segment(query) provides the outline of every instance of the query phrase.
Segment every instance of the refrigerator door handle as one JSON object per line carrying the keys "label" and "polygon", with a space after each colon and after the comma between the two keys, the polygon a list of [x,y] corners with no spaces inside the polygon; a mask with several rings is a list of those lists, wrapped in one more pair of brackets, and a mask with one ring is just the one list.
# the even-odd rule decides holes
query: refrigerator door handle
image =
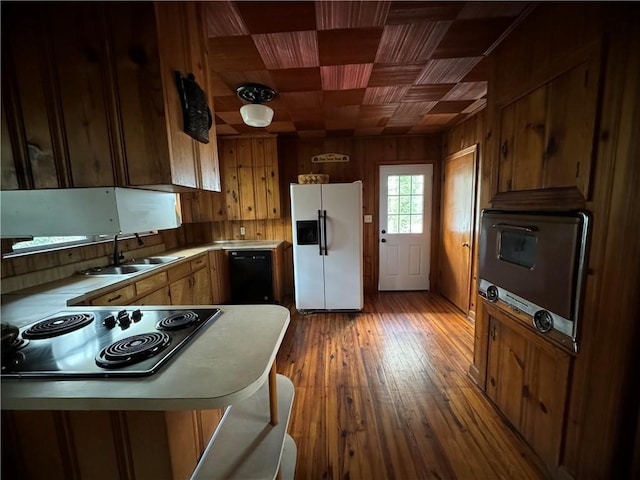
{"label": "refrigerator door handle", "polygon": [[324,239],[324,255],[328,256],[327,235],[327,217],[326,210],[324,210],[323,213],[323,219]]}
{"label": "refrigerator door handle", "polygon": [[321,225],[322,211],[318,210],[317,234],[317,235],[319,250],[319,255],[321,256],[323,255],[322,244],[322,234]]}

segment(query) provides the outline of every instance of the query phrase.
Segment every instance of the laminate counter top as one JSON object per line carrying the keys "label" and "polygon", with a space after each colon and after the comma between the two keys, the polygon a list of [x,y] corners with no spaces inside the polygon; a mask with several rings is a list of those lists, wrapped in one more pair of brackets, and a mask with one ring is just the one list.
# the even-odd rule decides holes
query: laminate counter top
{"label": "laminate counter top", "polygon": [[[47,380],[3,379],[1,385],[1,408],[8,410],[196,410],[221,408],[250,397],[263,385],[276,356],[290,319],[289,312],[286,308],[275,305],[220,305],[223,314],[186,345],[167,365],[151,376],[127,379]],[[192,306],[163,307],[163,308],[181,310]],[[92,307],[92,309],[112,310],[110,307]],[[87,307],[74,307],[79,311]]]}
{"label": "laminate counter top", "polygon": [[91,297],[145,277],[153,275],[164,268],[170,268],[201,254],[214,250],[235,250],[240,249],[263,250],[276,249],[282,244],[283,240],[273,240],[269,241],[232,241],[216,242],[190,247],[174,249],[156,255],[180,257],[172,263],[160,264],[154,268],[131,274],[119,275],[88,275],[78,274],[59,280],[32,287],[3,294],[1,300],[2,322],[10,323],[20,327],[38,320],[46,316],[78,304]]}

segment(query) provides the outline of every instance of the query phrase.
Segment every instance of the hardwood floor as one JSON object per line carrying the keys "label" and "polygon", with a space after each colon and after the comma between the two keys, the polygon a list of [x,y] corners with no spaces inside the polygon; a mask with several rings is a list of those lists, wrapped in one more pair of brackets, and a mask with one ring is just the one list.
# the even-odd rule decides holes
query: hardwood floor
{"label": "hardwood floor", "polygon": [[546,478],[526,445],[509,427],[466,374],[472,361],[473,327],[449,302],[436,294],[425,292],[381,293],[366,298],[364,312],[356,314],[338,313],[299,314],[291,307],[291,323],[278,355],[278,372],[288,376],[295,384],[295,397],[289,430],[298,448],[296,479],[537,479]]}

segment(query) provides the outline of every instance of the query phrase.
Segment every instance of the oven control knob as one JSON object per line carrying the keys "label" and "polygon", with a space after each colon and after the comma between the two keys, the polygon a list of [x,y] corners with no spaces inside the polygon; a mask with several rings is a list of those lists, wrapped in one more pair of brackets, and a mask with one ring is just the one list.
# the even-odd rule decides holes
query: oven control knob
{"label": "oven control knob", "polygon": [[132,320],[135,322],[139,321],[142,317],[143,316],[142,312],[138,309],[136,310],[134,310],[131,315]]}
{"label": "oven control knob", "polygon": [[118,322],[121,327],[121,328],[126,329],[131,323],[131,319],[128,314],[126,310],[123,310],[118,313]]}
{"label": "oven control knob", "polygon": [[498,300],[499,296],[498,288],[494,285],[490,285],[487,289],[486,296],[487,300],[491,302],[495,302]]}
{"label": "oven control knob", "polygon": [[109,315],[104,319],[103,323],[105,326],[106,327],[110,329],[115,327],[116,323],[116,320],[114,316],[113,315]]}
{"label": "oven control knob", "polygon": [[551,315],[548,311],[544,310],[538,310],[534,315],[533,321],[535,326],[540,332],[545,333],[552,329],[553,325],[553,319]]}

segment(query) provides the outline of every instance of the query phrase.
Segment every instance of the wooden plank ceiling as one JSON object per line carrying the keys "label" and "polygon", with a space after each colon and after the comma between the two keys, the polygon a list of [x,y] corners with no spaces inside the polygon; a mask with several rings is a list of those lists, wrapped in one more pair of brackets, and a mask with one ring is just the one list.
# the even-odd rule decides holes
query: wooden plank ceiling
{"label": "wooden plank ceiling", "polygon": [[[524,2],[424,2],[376,1],[238,2],[214,1],[207,4],[207,28],[209,40],[209,65],[212,72],[215,118],[218,136],[268,132],[302,138],[431,133],[443,130],[485,106],[488,76],[486,56],[527,12],[530,5]],[[264,129],[244,126],[238,109],[244,104],[235,94],[237,87],[246,82],[262,83],[276,90],[278,96],[269,103],[275,112],[272,124]]]}

